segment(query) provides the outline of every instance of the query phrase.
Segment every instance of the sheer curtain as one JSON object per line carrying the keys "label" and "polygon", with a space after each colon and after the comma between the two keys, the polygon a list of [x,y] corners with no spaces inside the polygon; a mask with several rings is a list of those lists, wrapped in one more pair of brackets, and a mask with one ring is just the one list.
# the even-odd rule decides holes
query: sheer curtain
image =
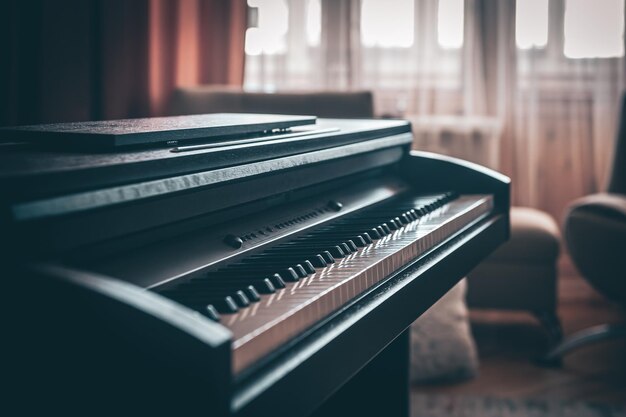
{"label": "sheer curtain", "polygon": [[[545,46],[516,50],[517,65],[514,134],[515,147],[514,164],[511,174],[516,181],[514,200],[523,204],[541,208],[559,217],[569,201],[580,196],[605,189],[616,136],[619,99],[626,86],[625,81],[623,24],[624,20],[624,2],[620,0],[604,0],[593,4],[576,0],[551,0],[546,7],[548,28]],[[575,43],[581,32],[587,29],[600,34],[614,19],[621,21],[622,33],[612,38],[606,37],[587,51],[583,50],[584,42]],[[612,41],[620,43],[615,51],[603,56],[602,48]],[[601,20],[594,23],[594,13],[606,14]],[[575,18],[576,9],[586,17],[582,21]]]}
{"label": "sheer curtain", "polygon": [[[607,179],[616,130],[619,98],[625,87],[623,43],[624,0],[603,0],[596,2],[581,0],[523,0],[519,5],[513,0],[397,0],[391,3],[380,0],[286,0],[287,6],[299,3],[302,11],[319,10],[320,41],[299,49],[286,48],[280,53],[248,56],[248,62],[265,60],[266,67],[272,66],[272,71],[259,72],[252,64],[246,66],[245,86],[254,89],[368,89],[374,91],[377,114],[413,119],[417,146],[421,129],[434,131],[438,123],[457,130],[464,126],[488,128],[497,133],[497,168],[513,178],[513,204],[539,207],[559,218],[566,203],[579,196],[602,190]],[[593,56],[600,48],[586,45],[587,40],[608,27],[611,19],[618,29],[609,40],[622,44],[606,56]],[[467,158],[467,148],[475,145],[470,136],[449,139],[450,153]],[[541,37],[541,27],[545,27],[545,39],[527,45],[520,33],[530,30],[531,35]],[[298,44],[288,40],[297,36],[298,26],[290,26],[284,35],[288,45]],[[302,71],[296,74],[287,64],[297,60]],[[545,14],[519,6],[538,6]],[[593,30],[591,35],[579,34],[585,28]],[[316,2],[320,4],[319,9],[309,7]],[[304,16],[309,23],[316,17]],[[607,36],[600,44],[608,45]],[[610,11],[602,16],[603,7]]]}

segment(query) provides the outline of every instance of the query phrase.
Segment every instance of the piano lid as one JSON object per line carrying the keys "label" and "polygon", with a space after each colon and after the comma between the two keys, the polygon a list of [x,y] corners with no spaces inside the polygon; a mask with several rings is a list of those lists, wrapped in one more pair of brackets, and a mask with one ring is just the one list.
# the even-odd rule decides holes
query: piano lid
{"label": "piano lid", "polygon": [[209,141],[225,136],[241,135],[288,129],[295,126],[315,124],[316,116],[228,113],[214,113],[161,117],[79,122],[46,124],[11,127],[0,129],[12,137],[29,142],[40,142],[48,144],[52,141],[55,146],[67,149],[111,149],[130,146],[143,147],[158,145],[164,146],[181,144],[198,139]]}
{"label": "piano lid", "polygon": [[[230,141],[222,146],[194,149],[177,152],[175,147],[143,150],[131,150],[120,152],[75,152],[43,148],[36,145],[5,145],[0,148],[0,187],[13,199],[20,200],[123,184],[246,164],[326,149],[408,133],[412,130],[408,122],[399,120],[359,120],[319,119],[317,125],[321,133],[294,136],[282,134],[273,139],[260,141],[236,143]],[[410,143],[410,135],[406,135],[404,142]],[[2,140],[11,139],[3,136]]]}

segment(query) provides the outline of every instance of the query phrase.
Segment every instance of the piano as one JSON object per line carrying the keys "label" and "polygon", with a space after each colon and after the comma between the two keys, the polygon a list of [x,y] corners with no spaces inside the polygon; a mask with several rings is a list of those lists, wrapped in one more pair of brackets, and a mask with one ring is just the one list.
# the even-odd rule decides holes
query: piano
{"label": "piano", "polygon": [[283,132],[250,140],[232,140],[210,145],[70,151],[40,144],[14,143],[6,133],[0,146],[1,223],[2,235],[5,343],[11,396],[22,410],[58,414],[159,414],[224,416],[409,415],[408,326],[508,237],[509,179],[497,172],[457,159],[411,150],[411,125],[406,121],[320,119],[317,124],[319,131],[300,135]]}

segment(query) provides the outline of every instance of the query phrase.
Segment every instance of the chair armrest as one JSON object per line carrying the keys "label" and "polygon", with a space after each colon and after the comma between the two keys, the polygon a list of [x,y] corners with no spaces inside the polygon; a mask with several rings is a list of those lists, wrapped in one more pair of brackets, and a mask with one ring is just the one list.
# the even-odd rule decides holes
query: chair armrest
{"label": "chair armrest", "polygon": [[621,304],[626,306],[626,196],[618,194],[610,194],[602,193],[588,196],[577,200],[570,206],[564,222],[564,235],[567,246],[572,259],[584,277],[598,290],[606,296]]}
{"label": "chair armrest", "polygon": [[626,195],[604,193],[600,193],[583,197],[574,201],[568,208],[568,216],[575,211],[581,210],[590,213],[607,216],[616,220],[620,219],[620,218],[626,221]]}

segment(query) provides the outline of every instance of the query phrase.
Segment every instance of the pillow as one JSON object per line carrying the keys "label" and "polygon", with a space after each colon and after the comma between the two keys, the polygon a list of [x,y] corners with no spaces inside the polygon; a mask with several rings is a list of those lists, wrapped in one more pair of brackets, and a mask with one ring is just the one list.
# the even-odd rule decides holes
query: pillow
{"label": "pillow", "polygon": [[410,326],[411,381],[415,383],[451,381],[467,379],[476,375],[478,368],[478,358],[476,346],[470,330],[467,307],[465,301],[467,282],[463,279]]}

